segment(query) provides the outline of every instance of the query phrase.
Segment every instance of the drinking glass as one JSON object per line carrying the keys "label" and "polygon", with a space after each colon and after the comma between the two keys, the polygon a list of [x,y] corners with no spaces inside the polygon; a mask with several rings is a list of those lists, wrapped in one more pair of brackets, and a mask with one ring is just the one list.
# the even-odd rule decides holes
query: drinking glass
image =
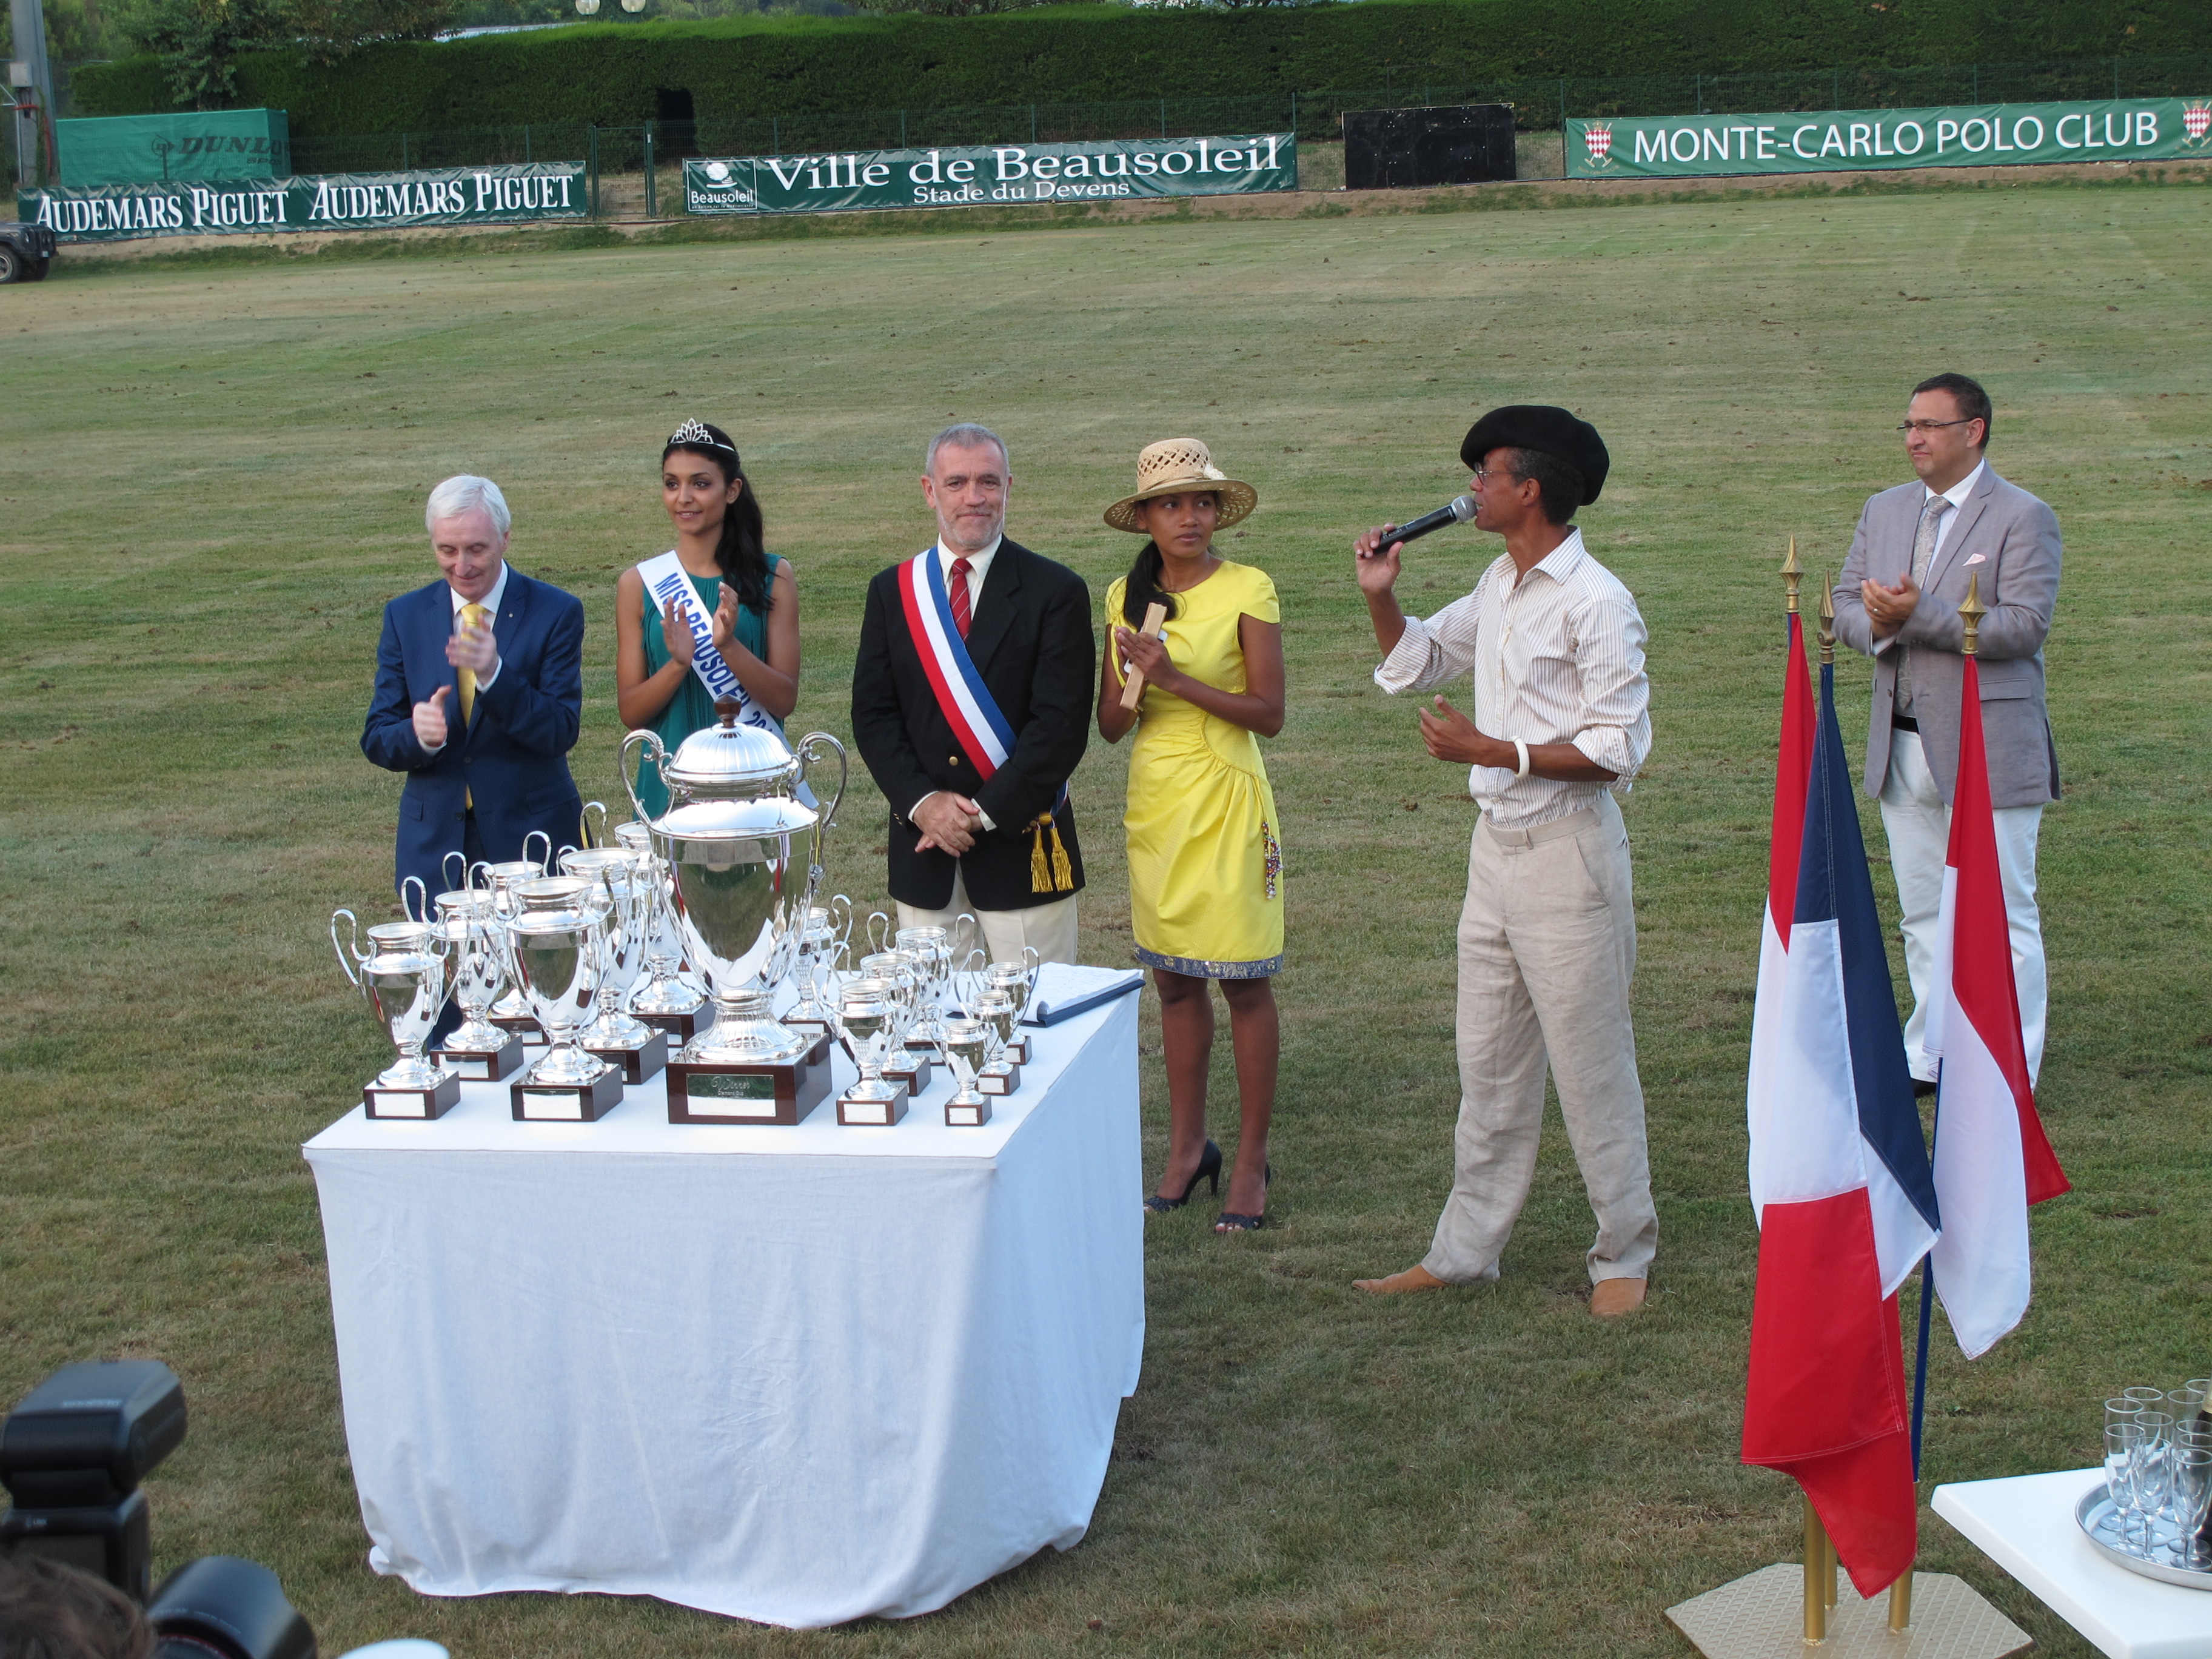
{"label": "drinking glass", "polygon": [[2195,1566],[2203,1560],[2204,1553],[2199,1536],[2206,1519],[2209,1500],[2212,1500],[2212,1438],[2199,1435],[2168,1449],[2172,1516],[2177,1530],[2172,1547],[2179,1565]]}
{"label": "drinking glass", "polygon": [[2122,1396],[2113,1396],[2104,1401],[2105,1425],[2108,1428],[2123,1424],[2132,1425],[2144,1407],[2142,1401]]}
{"label": "drinking glass", "polygon": [[2178,1423],[2193,1422],[2203,1409],[2206,1395],[2202,1384],[2185,1383],[2179,1388],[2167,1392],[2161,1408],[2172,1415]]}
{"label": "drinking glass", "polygon": [[2146,1411],[2137,1417],[2137,1437],[2133,1455],[2135,1506],[2142,1522],[2143,1551],[2148,1554],[2154,1544],[2160,1521],[2169,1514],[2172,1498],[2170,1435],[2174,1423],[2166,1413]]}
{"label": "drinking glass", "polygon": [[2164,1390],[2143,1385],[2138,1385],[2124,1389],[2121,1392],[2123,1397],[2137,1401],[2145,1409],[2159,1409],[2163,1404]]}

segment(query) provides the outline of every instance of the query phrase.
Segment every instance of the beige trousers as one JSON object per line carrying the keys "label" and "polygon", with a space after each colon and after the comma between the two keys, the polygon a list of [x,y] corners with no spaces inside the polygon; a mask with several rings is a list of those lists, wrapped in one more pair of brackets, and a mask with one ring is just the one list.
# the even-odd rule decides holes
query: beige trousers
{"label": "beige trousers", "polygon": [[1591,1279],[1645,1276],[1656,1249],[1657,1221],[1650,1190],[1644,1111],[1627,1000],[1636,944],[1628,843],[1618,805],[1609,793],[1595,805],[1527,831],[1495,830],[1486,815],[1472,836],[1467,897],[1460,924],[1456,1035],[1462,1097],[1455,1131],[1455,1179],[1423,1267],[1455,1284],[1492,1279],[1530,1186],[1540,1132],[1547,1063],[1599,1231],[1586,1261]]}
{"label": "beige trousers", "polygon": [[934,926],[950,928],[963,913],[974,915],[983,929],[988,957],[992,962],[1022,960],[1024,946],[1036,950],[1042,961],[1076,963],[1078,957],[1077,894],[1025,909],[981,910],[969,904],[963,878],[956,867],[954,884],[947,908],[927,910],[899,902],[896,906],[900,927]]}

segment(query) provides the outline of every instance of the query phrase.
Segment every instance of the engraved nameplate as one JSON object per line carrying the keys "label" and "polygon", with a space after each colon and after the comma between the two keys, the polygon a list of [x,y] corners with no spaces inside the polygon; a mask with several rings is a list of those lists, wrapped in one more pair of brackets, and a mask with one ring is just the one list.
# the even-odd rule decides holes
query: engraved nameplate
{"label": "engraved nameplate", "polygon": [[981,1127],[989,1121],[992,1109],[988,1103],[969,1104],[949,1101],[945,1109],[945,1120],[948,1127]]}
{"label": "engraved nameplate", "polygon": [[584,1115],[584,1098],[576,1090],[556,1091],[524,1088],[519,1092],[524,1118],[532,1121],[558,1120],[582,1121]]}

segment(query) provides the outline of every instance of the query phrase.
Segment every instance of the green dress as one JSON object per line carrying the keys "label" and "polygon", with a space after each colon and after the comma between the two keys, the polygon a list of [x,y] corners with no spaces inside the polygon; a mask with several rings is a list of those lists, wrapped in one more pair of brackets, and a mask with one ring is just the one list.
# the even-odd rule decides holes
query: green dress
{"label": "green dress", "polygon": [[[658,733],[672,757],[685,737],[717,723],[711,697],[696,672],[687,671],[673,698],[649,727]],[[657,611],[649,595],[641,592],[641,632],[649,677],[671,661]],[[768,653],[767,617],[741,602],[733,631],[735,642],[765,660]],[[641,757],[636,780],[638,796],[648,817],[659,817],[666,812],[669,803],[665,787],[651,763]],[[721,578],[690,575],[704,614],[711,616],[720,605]],[[771,593],[781,556],[769,555],[769,585]],[[783,726],[777,721],[775,728],[781,736]]]}

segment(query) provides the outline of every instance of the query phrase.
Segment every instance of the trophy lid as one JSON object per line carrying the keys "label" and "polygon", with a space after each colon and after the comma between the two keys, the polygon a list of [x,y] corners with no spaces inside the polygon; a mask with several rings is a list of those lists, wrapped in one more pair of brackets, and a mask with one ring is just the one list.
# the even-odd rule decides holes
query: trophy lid
{"label": "trophy lid", "polygon": [[664,779],[673,788],[724,798],[787,793],[799,779],[800,764],[783,740],[770,730],[737,723],[742,706],[735,698],[721,698],[714,705],[720,724],[696,732],[685,738],[663,768]]}

